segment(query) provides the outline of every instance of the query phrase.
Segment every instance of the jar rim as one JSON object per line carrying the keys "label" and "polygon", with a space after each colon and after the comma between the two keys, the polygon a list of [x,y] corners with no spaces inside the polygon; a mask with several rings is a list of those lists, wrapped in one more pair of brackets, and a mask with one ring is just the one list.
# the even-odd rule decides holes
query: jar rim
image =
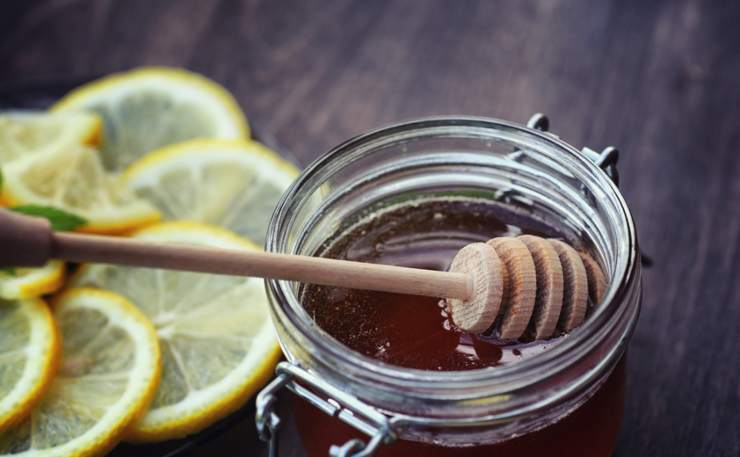
{"label": "jar rim", "polygon": [[[266,279],[266,289],[291,312],[286,314],[292,325],[306,338],[326,351],[325,356],[362,374],[365,380],[382,384],[390,380],[395,387],[411,387],[434,390],[439,389],[473,389],[486,386],[486,392],[503,394],[515,387],[530,383],[532,374],[545,364],[551,365],[567,354],[574,354],[582,343],[598,337],[606,323],[620,311],[619,306],[630,293],[630,286],[639,274],[639,255],[633,219],[625,201],[614,183],[595,163],[576,148],[551,134],[516,123],[491,118],[464,116],[437,116],[411,120],[382,127],[354,137],[329,150],[307,167],[280,199],[269,225],[266,243],[266,251],[280,252],[282,240],[280,230],[290,219],[294,205],[312,178],[346,153],[360,146],[391,135],[436,127],[475,127],[496,130],[505,129],[545,143],[553,149],[564,153],[563,158],[588,171],[618,210],[627,235],[626,255],[618,260],[603,301],[603,305],[578,328],[571,332],[562,342],[539,354],[512,364],[462,371],[431,371],[397,366],[380,361],[351,350],[341,343],[318,332],[290,285],[290,281]],[[636,319],[636,312],[633,320],[624,338],[630,333]]]}

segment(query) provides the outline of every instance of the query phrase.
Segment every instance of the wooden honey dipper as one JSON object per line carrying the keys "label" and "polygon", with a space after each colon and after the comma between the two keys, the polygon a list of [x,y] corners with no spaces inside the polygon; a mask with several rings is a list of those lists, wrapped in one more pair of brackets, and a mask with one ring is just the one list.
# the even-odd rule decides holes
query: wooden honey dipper
{"label": "wooden honey dipper", "polygon": [[581,324],[585,318],[588,296],[598,303],[605,292],[606,281],[603,272],[594,260],[563,242],[530,235],[494,238],[486,243],[472,243],[460,250],[453,259],[449,272],[444,272],[316,257],[249,251],[231,250],[189,245],[160,244],[134,239],[53,231],[46,220],[0,209],[0,267],[40,267],[52,258],[74,262],[90,262],[197,272],[291,280],[314,284],[445,298],[453,323],[463,331],[478,333],[487,330],[500,316],[500,338],[508,340],[519,338],[531,324],[537,339],[551,337],[558,325],[567,332]]}

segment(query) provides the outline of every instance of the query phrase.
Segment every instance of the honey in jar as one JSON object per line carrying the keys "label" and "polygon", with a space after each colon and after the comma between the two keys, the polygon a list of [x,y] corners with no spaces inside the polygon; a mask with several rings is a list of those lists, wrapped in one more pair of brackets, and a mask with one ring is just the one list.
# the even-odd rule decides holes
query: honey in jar
{"label": "honey in jar", "polygon": [[[454,371],[492,368],[535,356],[566,337],[561,331],[548,340],[534,340],[530,332],[518,341],[503,341],[497,338],[493,329],[487,334],[471,334],[458,330],[449,317],[443,300],[428,297],[307,285],[301,297],[306,310],[324,330],[352,350],[386,363],[419,370]],[[553,228],[506,211],[505,207],[465,198],[447,198],[404,205],[376,214],[331,241],[318,255],[340,259],[446,271],[453,257],[465,245],[501,236],[528,234],[551,238],[563,238]],[[521,438],[499,444],[457,448],[449,448],[402,441],[380,449],[378,456],[406,456],[416,452],[426,456],[501,456],[540,457],[557,450],[557,455],[580,456],[611,455],[622,412],[624,367],[620,366],[590,400],[561,421]],[[299,431],[309,455],[325,455],[331,444],[362,436],[302,402],[296,401],[295,406]],[[604,409],[612,412],[607,417],[600,413]],[[578,240],[567,240],[572,244],[578,244]]]}

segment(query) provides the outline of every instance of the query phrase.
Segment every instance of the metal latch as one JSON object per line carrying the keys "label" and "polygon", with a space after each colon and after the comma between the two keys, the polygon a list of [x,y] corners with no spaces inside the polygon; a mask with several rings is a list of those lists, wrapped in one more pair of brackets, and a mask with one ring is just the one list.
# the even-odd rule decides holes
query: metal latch
{"label": "metal latch", "polygon": [[[604,171],[617,186],[619,186],[619,176],[617,168],[617,164],[619,157],[619,150],[613,146],[608,146],[600,152],[595,151],[587,147],[582,147],[581,152]],[[550,122],[548,117],[541,113],[535,113],[528,121],[526,125],[529,128],[541,131],[558,138],[558,136],[549,131]]]}
{"label": "metal latch", "polygon": [[277,377],[258,394],[256,402],[256,422],[259,435],[263,441],[269,442],[269,457],[277,457],[278,447],[277,433],[281,425],[281,421],[275,410],[278,394],[284,387],[329,416],[335,417],[358,430],[370,438],[367,442],[357,439],[352,439],[340,446],[332,445],[328,452],[331,457],[370,457],[383,444],[389,444],[396,440],[391,428],[389,418],[372,407],[367,405],[352,395],[340,390],[299,366],[286,362],[281,362],[276,369]]}

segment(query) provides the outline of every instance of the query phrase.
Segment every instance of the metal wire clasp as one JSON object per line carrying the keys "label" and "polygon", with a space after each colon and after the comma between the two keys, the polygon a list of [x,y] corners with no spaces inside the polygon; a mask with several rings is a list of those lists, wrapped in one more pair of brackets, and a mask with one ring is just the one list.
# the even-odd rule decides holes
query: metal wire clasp
{"label": "metal wire clasp", "polygon": [[365,434],[370,438],[367,442],[357,439],[350,440],[340,446],[333,445],[329,450],[330,457],[364,457],[372,455],[383,444],[393,443],[395,436],[391,429],[389,418],[351,395],[338,389],[297,365],[282,361],[276,369],[277,377],[258,394],[256,402],[256,424],[259,435],[262,440],[270,443],[270,457],[277,457],[277,434],[281,421],[275,410],[277,396],[280,390],[286,388],[329,416],[337,418]]}
{"label": "metal wire clasp", "polygon": [[[619,150],[613,146],[608,146],[600,152],[595,151],[587,147],[582,147],[581,152],[603,170],[618,187],[619,185],[619,174],[617,168],[617,164],[619,157]],[[558,136],[548,131],[550,125],[549,118],[545,115],[541,113],[535,113],[527,122],[527,127],[544,132],[556,137]]]}

